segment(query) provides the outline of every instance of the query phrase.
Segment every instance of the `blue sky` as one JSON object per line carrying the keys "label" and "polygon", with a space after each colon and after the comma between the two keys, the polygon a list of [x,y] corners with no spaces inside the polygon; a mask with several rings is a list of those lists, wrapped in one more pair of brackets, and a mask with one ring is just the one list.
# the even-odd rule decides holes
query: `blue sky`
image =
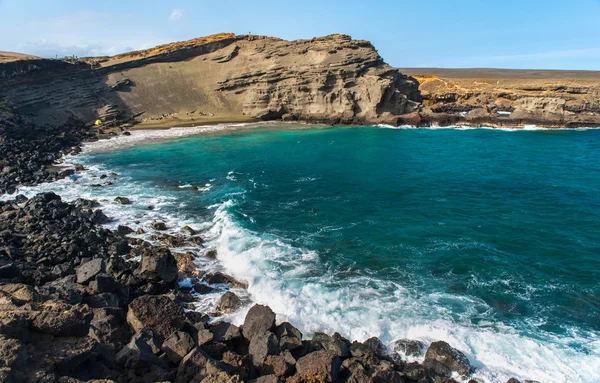
{"label": "blue sky", "polygon": [[206,1],[112,0],[92,1],[0,0],[0,50],[15,51],[50,57],[69,55],[106,55],[220,32],[249,33],[274,36],[286,39],[310,38],[333,33],[345,33],[355,38],[371,40],[387,63],[397,67],[483,67],[557,69],[600,69],[600,0],[506,0],[502,1],[480,0],[448,0],[314,1],[258,1],[216,0]]}

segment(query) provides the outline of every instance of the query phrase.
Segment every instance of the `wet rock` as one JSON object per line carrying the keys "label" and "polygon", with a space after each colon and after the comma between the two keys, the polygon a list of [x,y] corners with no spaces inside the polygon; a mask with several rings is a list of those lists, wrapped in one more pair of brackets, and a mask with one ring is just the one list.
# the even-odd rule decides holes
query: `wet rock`
{"label": "wet rock", "polygon": [[242,302],[240,298],[234,293],[229,291],[222,295],[219,301],[216,309],[222,313],[229,313],[233,312],[237,310],[242,306]]}
{"label": "wet rock", "polygon": [[381,358],[387,356],[387,350],[384,344],[376,337],[372,337],[363,342],[363,344],[371,349],[376,356]]}
{"label": "wet rock", "polygon": [[105,272],[105,264],[103,259],[97,258],[85,263],[78,267],[76,271],[77,275],[77,283],[81,284],[85,284],[91,280],[96,277],[97,274]]}
{"label": "wet rock", "polygon": [[427,346],[422,342],[417,340],[401,339],[393,342],[393,351],[401,354],[407,356],[421,356],[424,352]]}
{"label": "wet rock", "polygon": [[158,222],[156,221],[151,223],[151,226],[154,230],[161,231],[167,230],[167,227],[165,223],[163,222]]}
{"label": "wet rock", "polygon": [[274,330],[275,326],[276,315],[268,306],[258,305],[254,305],[248,312],[245,318],[244,324],[242,328],[242,335],[248,340],[252,340],[253,337],[257,335],[262,334],[268,331]]}
{"label": "wet rock", "polygon": [[117,233],[118,233],[123,236],[130,234],[134,232],[130,227],[122,225],[119,225],[117,228]]}
{"label": "wet rock", "polygon": [[170,361],[174,363],[179,363],[192,349],[195,345],[193,339],[188,333],[180,331],[176,331],[170,336],[166,339],[162,345],[162,349],[165,353]]}
{"label": "wet rock", "polygon": [[296,367],[297,375],[301,378],[308,381],[333,382],[338,379],[338,374],[341,364],[339,357],[326,350],[321,350],[309,354],[297,360]]}
{"label": "wet rock", "polygon": [[144,328],[151,328],[164,339],[182,327],[186,319],[184,311],[182,307],[175,304],[172,300],[165,296],[144,295],[137,298],[129,305],[129,309],[127,315],[127,321],[135,333]]}
{"label": "wet rock", "polygon": [[93,211],[92,217],[91,217],[93,222],[97,224],[102,224],[106,223],[110,221],[108,217],[99,209]]}
{"label": "wet rock", "polygon": [[90,209],[96,207],[100,205],[98,201],[79,198],[73,201],[73,205],[78,208],[85,208]]}
{"label": "wet rock", "polygon": [[431,344],[427,350],[425,355],[424,366],[432,369],[442,376],[451,376],[452,372],[455,371],[464,376],[471,374],[472,369],[466,356],[460,351],[452,347],[447,343],[443,341],[439,341]]}
{"label": "wet rock", "polygon": [[233,288],[247,288],[246,284],[238,281],[234,278],[228,275],[224,274],[220,272],[213,273],[207,273],[203,278],[205,282],[211,285],[218,284],[223,284],[228,285]]}
{"label": "wet rock", "polygon": [[362,358],[367,359],[379,358],[383,356],[377,353],[377,350],[372,347],[372,345],[362,343],[355,341],[349,347],[350,354],[354,357]]}
{"label": "wet rock", "polygon": [[85,169],[85,167],[81,164],[76,164],[74,168],[75,171],[77,172],[84,171]]}
{"label": "wet rock", "polygon": [[200,236],[193,236],[188,239],[188,240],[193,243],[199,246],[200,247],[202,247],[203,243],[205,242],[203,238]]}
{"label": "wet rock", "polygon": [[131,204],[130,198],[126,197],[119,196],[114,199],[115,202],[120,204],[127,205]]}
{"label": "wet rock", "polygon": [[176,262],[168,248],[159,248],[151,247],[142,249],[142,260],[140,266],[136,272],[139,277],[145,280],[154,282],[162,280],[168,283],[170,283],[176,280],[178,271]]}
{"label": "wet rock", "polygon": [[213,293],[217,290],[205,284],[201,283],[196,283],[193,288],[198,294],[203,294],[201,295]]}
{"label": "wet rock", "polygon": [[195,272],[197,268],[197,266],[194,261],[195,257],[190,251],[185,253],[173,253],[173,257],[175,258],[177,266],[179,272],[185,274],[191,274]]}
{"label": "wet rock", "polygon": [[17,204],[21,204],[27,202],[28,200],[28,199],[25,195],[21,194],[20,194],[15,197],[15,201]]}
{"label": "wet rock", "polygon": [[158,235],[154,235],[150,238],[154,241],[159,241],[166,245],[166,246],[170,248],[174,248],[183,246],[185,242],[185,238],[181,236],[175,236],[167,234],[160,234]]}
{"label": "wet rock", "polygon": [[181,231],[190,235],[194,235],[198,232],[196,230],[187,225],[181,229]]}

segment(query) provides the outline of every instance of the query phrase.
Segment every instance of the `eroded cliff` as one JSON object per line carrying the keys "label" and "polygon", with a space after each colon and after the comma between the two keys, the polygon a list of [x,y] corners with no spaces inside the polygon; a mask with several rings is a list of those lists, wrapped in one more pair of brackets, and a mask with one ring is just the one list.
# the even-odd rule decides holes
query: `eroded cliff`
{"label": "eroded cliff", "polygon": [[55,60],[25,61],[0,64],[1,92],[21,115],[27,115],[37,123],[60,123],[73,116],[89,121],[99,118],[104,121],[127,121],[151,123],[167,118],[177,122],[209,121],[217,117],[228,117],[232,120],[247,118],[262,120],[279,119],[350,123],[397,123],[399,116],[418,109],[420,98],[417,81],[386,64],[369,42],[353,39],[344,35],[334,35],[308,40],[288,41],[267,37],[222,34],[112,57],[90,58],[70,64]]}
{"label": "eroded cliff", "polygon": [[521,126],[529,124],[551,127],[600,127],[600,72],[596,71],[507,70],[495,69],[432,69],[417,68],[401,70],[411,75],[419,81],[423,104],[420,113],[423,123],[457,124],[508,126]]}

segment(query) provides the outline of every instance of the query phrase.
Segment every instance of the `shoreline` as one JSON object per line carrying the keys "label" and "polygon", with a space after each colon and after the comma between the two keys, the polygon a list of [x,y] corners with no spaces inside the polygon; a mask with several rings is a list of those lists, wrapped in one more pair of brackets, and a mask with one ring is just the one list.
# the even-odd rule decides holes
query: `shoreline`
{"label": "shoreline", "polygon": [[582,131],[600,129],[600,127],[542,127],[535,125],[521,125],[513,127],[500,125],[496,126],[473,124],[460,124],[440,126],[425,126],[405,125],[395,126],[386,124],[366,125],[344,124],[336,125],[312,122],[288,121],[260,121],[256,122],[238,122],[215,124],[207,124],[192,126],[171,125],[167,124],[160,127],[145,127],[137,129],[131,128],[128,135],[121,134],[117,135],[105,135],[101,137],[83,142],[84,149],[94,152],[121,150],[132,147],[161,143],[176,139],[206,135],[219,134],[264,128],[283,126],[284,128],[311,129],[347,128],[362,127],[376,127],[384,129],[413,129],[434,130],[438,129],[459,130],[493,130],[509,132],[537,131],[541,132]]}
{"label": "shoreline", "polygon": [[[189,241],[199,234],[203,238],[203,242],[208,240],[207,233],[196,224],[192,223],[192,229],[182,223],[176,226],[167,220],[159,220],[158,222],[167,222],[166,230],[159,228],[153,230],[144,225],[131,224],[121,218],[117,219],[104,208],[111,202],[100,200],[102,205],[94,207],[98,211],[107,211],[109,219],[113,222],[106,228],[116,234],[132,230],[131,234],[124,234],[133,250],[127,257],[134,267],[139,261],[143,262],[137,267],[142,267],[145,255],[132,257],[133,253],[141,250],[145,247],[155,249],[166,246],[176,261],[179,272],[177,283],[157,296],[170,296],[178,306],[209,319],[208,321],[203,320],[204,325],[213,333],[213,328],[220,327],[222,320],[228,323],[232,322],[231,314],[236,317],[235,321],[238,325],[228,324],[228,331],[240,331],[234,329],[241,329],[242,335],[248,319],[248,309],[253,310],[250,297],[240,292],[249,293],[244,281],[236,279],[229,274],[220,274],[219,268],[208,268],[199,266],[198,261],[205,262],[210,260],[207,255],[195,254],[190,259],[189,252],[179,244],[173,248],[173,241],[185,240]],[[308,340],[304,339],[301,343],[312,342],[317,342],[312,351],[304,350],[289,351],[303,353],[308,351],[308,355],[323,349],[329,352],[339,352],[333,345],[347,349],[340,354],[334,354],[331,362],[334,366],[344,360],[358,359],[365,365],[370,365],[374,374],[379,374],[379,370],[384,369],[387,373],[397,377],[384,379],[394,381],[400,377],[413,376],[448,379],[453,378],[457,380],[445,380],[445,382],[467,382],[474,383],[491,382],[496,380],[481,380],[472,376],[471,372],[478,372],[470,364],[466,356],[460,351],[451,347],[448,343],[431,341],[434,348],[440,346],[443,354],[439,359],[451,358],[454,364],[445,365],[433,356],[426,352],[429,342],[411,339],[399,339],[391,344],[389,348],[376,337],[369,338],[362,342],[345,338],[336,333],[332,336],[333,331],[325,333],[317,332]],[[232,299],[236,302],[241,298],[241,303],[236,303],[235,310],[226,312],[225,315],[219,315],[212,311],[201,310],[202,307],[207,308],[206,304],[193,307],[189,305],[195,302],[189,299],[198,285],[203,287],[197,292],[205,295],[205,276],[218,275],[220,279],[215,279],[207,284],[209,289],[215,289],[222,294],[229,294],[228,299]],[[211,305],[219,307],[224,295],[216,298]],[[325,377],[319,382],[329,382],[346,381]],[[338,375],[348,374],[352,375],[352,371],[344,372],[344,367],[340,365]],[[42,194],[32,194],[30,199],[39,201]],[[4,203],[11,204],[15,200],[0,200],[0,209]],[[454,367],[462,370],[462,377],[453,372]],[[276,323],[280,326],[287,325],[279,319]],[[132,322],[128,319],[126,324],[135,329]],[[252,349],[252,337],[246,339]],[[226,290],[222,290],[223,282],[229,285]],[[140,336],[140,332],[133,335],[132,341]],[[69,205],[78,203],[79,199],[68,202]],[[299,382],[309,383],[313,380],[295,380]],[[202,269],[201,273],[208,273],[203,276],[197,273],[197,269]],[[231,293],[235,294],[239,298],[231,298]],[[140,235],[139,231],[141,227],[145,232]],[[273,328],[272,332],[277,335],[277,329]],[[133,302],[128,309],[131,313]],[[297,365],[300,358],[295,357]],[[390,371],[388,364],[394,366]],[[144,294],[140,297],[155,295]],[[131,347],[131,343],[123,348]],[[193,234],[189,237],[188,230]],[[20,198],[20,204],[25,203]],[[196,247],[191,242],[189,246]],[[89,170],[82,170],[83,174]],[[120,352],[116,354],[118,360]],[[82,260],[81,267],[85,266]],[[231,350],[239,352],[236,348]],[[335,362],[338,357],[340,362]],[[154,328],[150,325],[145,327]],[[71,159],[76,160],[76,156]]]}
{"label": "shoreline", "polygon": [[[394,367],[394,371],[404,374],[406,370],[407,366],[406,361],[401,361],[402,365],[402,369],[400,366]],[[426,374],[424,375],[430,374],[432,374],[428,376],[439,376],[437,372],[435,372],[435,369],[431,371],[427,369],[420,369],[421,373]],[[416,368],[419,366],[418,368],[422,368],[423,366],[422,364],[418,363],[414,364],[412,364],[410,368]],[[424,349],[422,347],[421,350],[419,354],[419,360],[423,357],[423,353]],[[373,340],[371,343],[375,344],[375,350],[377,350],[379,346],[376,345],[378,345],[377,341]],[[132,245],[137,243],[137,244],[141,243],[139,242],[140,238],[137,238],[138,241],[135,241]],[[385,355],[381,355],[379,356],[383,358],[380,360],[386,360]],[[174,294],[178,291],[176,287],[174,290],[172,290]],[[347,347],[350,347],[352,344],[348,341]],[[444,373],[441,375],[446,376],[447,372],[447,368]],[[276,125],[281,123],[280,122],[275,122],[272,124]],[[124,140],[127,136],[119,136],[120,139],[122,137]],[[246,128],[246,125],[245,125],[241,127],[242,129]],[[401,368],[403,372],[397,371]],[[77,156],[73,157],[72,158],[76,160]],[[252,341],[252,339],[247,339],[247,341]],[[473,380],[474,383],[478,380]],[[160,130],[158,131],[164,131],[164,129]],[[180,128],[183,129],[189,129],[187,128]],[[307,127],[311,129],[311,126]],[[327,128],[327,125],[323,127]],[[376,351],[380,353],[382,352],[380,351]],[[177,230],[180,228],[176,228]],[[183,292],[185,293],[184,289]],[[343,340],[342,343],[344,342]]]}

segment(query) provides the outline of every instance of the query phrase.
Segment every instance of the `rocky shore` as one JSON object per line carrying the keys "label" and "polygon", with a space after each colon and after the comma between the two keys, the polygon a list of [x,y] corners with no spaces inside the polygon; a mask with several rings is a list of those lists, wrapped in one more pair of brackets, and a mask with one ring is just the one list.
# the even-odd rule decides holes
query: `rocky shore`
{"label": "rocky shore", "polygon": [[[238,310],[243,303],[228,287],[244,287],[242,283],[223,273],[204,273],[196,270],[192,254],[172,253],[167,246],[177,242],[202,243],[202,238],[191,228],[186,228],[180,236],[158,235],[163,245],[156,246],[142,240],[126,237],[133,231],[124,225],[113,231],[101,227],[109,220],[97,207],[97,202],[79,199],[69,204],[53,193],[44,193],[28,199],[22,195],[0,205],[0,382],[72,382],[98,380],[121,382],[238,382],[245,381],[268,382],[452,382],[465,379],[474,371],[464,354],[441,341],[426,345],[418,341],[400,339],[390,351],[375,337],[364,342],[350,341],[338,334],[315,333],[309,340],[289,322],[279,323],[270,307],[255,305],[250,309],[241,328],[218,320],[219,313]],[[223,291],[216,313],[202,313],[189,309],[196,296],[215,289]],[[424,355],[423,363],[406,363],[404,356],[418,357]],[[192,286],[179,286],[178,279],[192,278]],[[157,223],[155,227],[159,233],[164,226]]]}
{"label": "rocky shore", "polygon": [[[131,236],[132,230],[124,225],[113,231],[102,226],[111,220],[99,209],[96,201],[79,199],[67,204],[55,193],[43,193],[29,199],[21,195],[0,204],[0,382],[70,382],[93,381],[136,382],[373,382],[479,382],[470,376],[476,371],[462,352],[441,341],[426,345],[416,340],[398,339],[390,350],[375,337],[362,342],[345,339],[341,334],[316,333],[308,340],[292,323],[280,323],[269,307],[258,305],[251,307],[241,327],[218,320],[221,314],[240,310],[244,303],[230,288],[244,288],[244,284],[225,274],[198,270],[192,253],[178,253],[170,249],[186,244],[202,247],[202,233],[186,226],[176,235],[166,234],[164,222],[153,223],[153,243]],[[0,140],[4,160],[1,181],[2,192],[11,192],[19,184],[33,184],[68,176],[83,169],[51,170],[52,162],[65,153],[77,154],[79,141],[92,136],[76,121],[53,127],[23,127],[20,119],[14,116],[0,122]],[[195,312],[193,302],[198,296],[215,291],[223,293],[214,312]],[[127,198],[122,196],[117,202],[127,204]],[[408,363],[407,356],[421,361]],[[184,279],[193,283],[179,284]]]}

